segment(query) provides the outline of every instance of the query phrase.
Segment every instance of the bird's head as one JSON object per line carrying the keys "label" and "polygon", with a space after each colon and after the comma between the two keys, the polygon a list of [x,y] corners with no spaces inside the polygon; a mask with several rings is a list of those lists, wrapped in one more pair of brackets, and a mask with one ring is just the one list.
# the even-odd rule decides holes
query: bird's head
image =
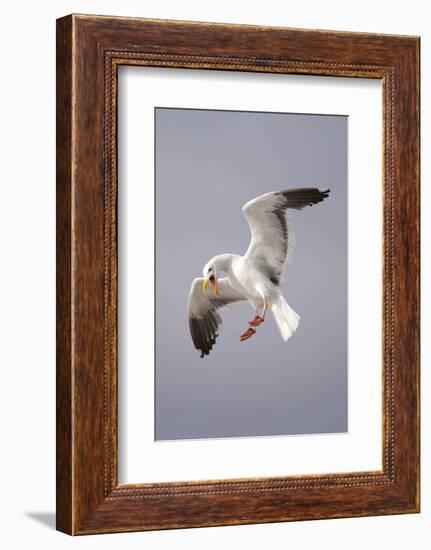
{"label": "bird's head", "polygon": [[208,262],[205,266],[203,270],[203,275],[204,279],[203,284],[203,289],[206,293],[209,284],[211,285],[214,292],[217,297],[219,293],[218,284],[218,273],[217,275],[218,269],[217,260],[214,258]]}

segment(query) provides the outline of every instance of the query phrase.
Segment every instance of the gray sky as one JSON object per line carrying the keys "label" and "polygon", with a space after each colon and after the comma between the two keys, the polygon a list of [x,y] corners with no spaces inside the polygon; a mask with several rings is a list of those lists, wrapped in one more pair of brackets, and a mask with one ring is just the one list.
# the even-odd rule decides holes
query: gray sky
{"label": "gray sky", "polygon": [[[156,397],[156,439],[331,433],[347,431],[347,117],[338,116],[169,109],[156,109]],[[210,355],[201,359],[191,340],[187,319],[187,299],[192,279],[201,275],[203,266],[214,255],[227,252],[244,254],[250,241],[249,228],[240,209],[247,201],[266,192],[301,186],[330,187],[330,197],[319,205],[300,211],[290,211],[296,242],[292,263],[288,268],[282,289],[287,301],[301,317],[299,329],[287,343],[282,340],[271,314],[250,341],[239,343],[239,337],[255,313],[247,303],[222,312],[223,324],[220,335]]]}

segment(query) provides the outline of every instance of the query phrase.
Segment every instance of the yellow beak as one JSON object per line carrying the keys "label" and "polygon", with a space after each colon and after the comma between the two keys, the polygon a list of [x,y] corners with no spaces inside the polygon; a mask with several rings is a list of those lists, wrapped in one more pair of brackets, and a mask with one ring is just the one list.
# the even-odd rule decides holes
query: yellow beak
{"label": "yellow beak", "polygon": [[219,295],[218,282],[217,278],[211,277],[213,278],[208,279],[204,279],[203,284],[203,288],[204,292],[206,292],[208,287],[209,282],[211,282],[215,295],[217,296]]}

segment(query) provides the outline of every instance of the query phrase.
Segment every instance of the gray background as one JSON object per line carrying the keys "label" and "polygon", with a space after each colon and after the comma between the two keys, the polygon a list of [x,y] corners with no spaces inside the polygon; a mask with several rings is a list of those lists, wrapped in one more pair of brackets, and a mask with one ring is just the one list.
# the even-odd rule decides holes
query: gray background
{"label": "gray background", "polygon": [[[347,432],[347,116],[330,116],[156,108],[155,112],[156,126],[156,297],[155,428],[157,440],[169,439]],[[186,305],[192,279],[201,275],[204,264],[214,255],[226,252],[244,254],[250,241],[249,228],[240,209],[247,201],[265,192],[300,186],[330,187],[331,195],[325,202],[302,211],[290,211],[297,245],[282,287],[287,301],[301,317],[299,329],[287,343],[283,342],[271,314],[252,339],[240,344],[239,337],[255,313],[247,303],[222,312],[223,324],[217,343],[208,357],[201,359],[192,343],[188,327]]]}

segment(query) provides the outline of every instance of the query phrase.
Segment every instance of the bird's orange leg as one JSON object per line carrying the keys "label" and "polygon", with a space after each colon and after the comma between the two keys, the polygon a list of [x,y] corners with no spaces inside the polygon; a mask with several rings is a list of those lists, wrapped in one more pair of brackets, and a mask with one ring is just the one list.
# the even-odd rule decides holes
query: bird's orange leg
{"label": "bird's orange leg", "polygon": [[249,321],[249,325],[252,327],[256,327],[263,323],[265,319],[265,315],[267,310],[267,303],[265,297],[264,300],[264,307],[263,312],[261,317],[257,311],[257,313],[255,317],[252,321]]}
{"label": "bird's orange leg", "polygon": [[253,320],[249,321],[249,325],[252,327],[256,327],[263,323],[265,319],[258,314],[257,313],[255,317]]}
{"label": "bird's orange leg", "polygon": [[261,317],[258,313],[257,313],[255,317],[252,321],[249,322],[250,327],[240,336],[240,341],[244,341],[247,340],[253,336],[256,332],[256,327],[263,323],[265,319],[265,316],[267,308],[267,303],[265,297],[264,300],[264,307],[263,312]]}
{"label": "bird's orange leg", "polygon": [[252,327],[249,327],[246,332],[243,333],[240,337],[240,341],[244,341],[249,339],[250,338],[256,333],[256,329]]}

